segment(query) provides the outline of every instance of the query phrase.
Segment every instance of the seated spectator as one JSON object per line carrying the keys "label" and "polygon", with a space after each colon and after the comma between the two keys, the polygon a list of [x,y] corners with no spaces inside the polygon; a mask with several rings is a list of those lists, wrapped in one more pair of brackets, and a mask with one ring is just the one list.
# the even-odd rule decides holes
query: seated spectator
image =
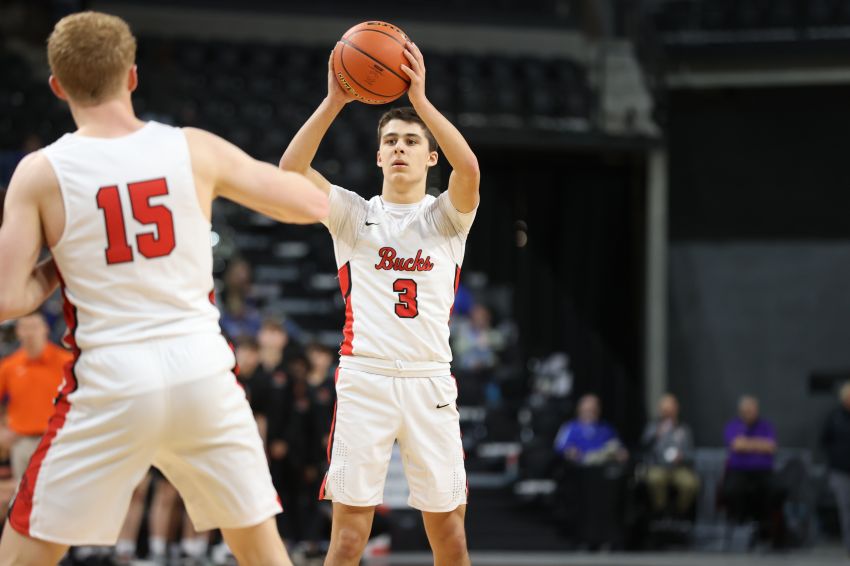
{"label": "seated spectator", "polygon": [[774,428],[769,422],[759,416],[759,402],[755,397],[748,395],[741,397],[738,406],[738,416],[729,422],[725,429],[725,441],[728,451],[725,474],[723,482],[723,497],[730,517],[739,521],[753,520],[761,522],[766,520],[769,514],[774,493],[772,474],[777,443]]}
{"label": "seated spectator", "polygon": [[821,443],[827,457],[829,468],[829,482],[835,496],[839,514],[843,543],[846,551],[850,556],[850,382],[846,382],[840,389],[840,405],[834,409],[825,422],[821,435]]}
{"label": "seated spectator", "polygon": [[504,347],[505,339],[500,331],[492,327],[492,317],[488,308],[481,304],[476,304],[471,307],[468,319],[459,318],[452,333],[453,343],[453,350],[456,367],[462,371],[475,371],[488,370],[494,368],[498,360],[497,354]]}
{"label": "seated spectator", "polygon": [[224,275],[225,286],[219,297],[219,302],[221,313],[220,324],[225,334],[235,340],[245,336],[256,336],[260,329],[261,323],[260,316],[251,298],[251,266],[245,259],[235,258],[229,264]]}
{"label": "seated spectator", "polygon": [[625,481],[625,467],[620,465],[628,456],[617,436],[616,431],[607,423],[600,421],[600,405],[598,397],[591,394],[580,398],[577,413],[577,419],[564,424],[558,433],[555,442],[555,450],[563,459],[560,465],[555,467],[555,479],[557,483],[555,512],[564,534],[580,546],[590,549],[618,548],[623,542],[623,528]]}
{"label": "seated spectator", "polygon": [[679,421],[679,405],[676,397],[671,394],[664,394],[659,401],[657,418],[647,424],[642,436],[642,446],[645,452],[645,461],[647,465],[646,480],[653,509],[656,513],[664,513],[668,511],[668,495],[672,486],[675,490],[676,498],[675,513],[684,516],[691,510],[699,490],[699,479],[692,467],[693,447],[692,433],[689,427]]}
{"label": "seated spectator", "polygon": [[559,430],[554,443],[555,451],[570,461],[585,465],[600,464],[613,461],[623,462],[629,457],[614,428],[600,419],[600,403],[597,395],[589,394],[580,398],[577,414],[577,419],[565,423]]}

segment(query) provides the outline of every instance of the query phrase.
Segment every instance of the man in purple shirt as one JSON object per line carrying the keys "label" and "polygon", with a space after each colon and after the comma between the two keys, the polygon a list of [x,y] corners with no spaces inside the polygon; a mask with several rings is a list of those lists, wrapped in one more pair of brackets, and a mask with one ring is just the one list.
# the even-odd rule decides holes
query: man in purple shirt
{"label": "man in purple shirt", "polygon": [[745,395],[740,398],[738,406],[738,417],[729,422],[725,429],[725,443],[729,452],[727,460],[723,488],[724,498],[730,517],[737,520],[750,520],[763,521],[768,513],[772,489],[772,479],[774,456],[777,446],[774,428],[769,422],[759,417],[759,402],[754,396]]}

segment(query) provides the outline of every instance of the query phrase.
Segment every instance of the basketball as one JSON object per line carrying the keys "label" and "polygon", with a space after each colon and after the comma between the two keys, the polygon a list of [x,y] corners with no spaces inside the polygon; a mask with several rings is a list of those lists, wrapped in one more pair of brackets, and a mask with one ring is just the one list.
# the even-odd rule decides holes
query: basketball
{"label": "basketball", "polygon": [[333,55],[333,67],[335,75],[342,87],[356,99],[367,104],[383,104],[395,100],[407,91],[410,80],[401,68],[401,64],[409,64],[404,52],[407,35],[399,28],[389,23],[378,21],[367,21],[359,24],[349,29],[336,44]]}

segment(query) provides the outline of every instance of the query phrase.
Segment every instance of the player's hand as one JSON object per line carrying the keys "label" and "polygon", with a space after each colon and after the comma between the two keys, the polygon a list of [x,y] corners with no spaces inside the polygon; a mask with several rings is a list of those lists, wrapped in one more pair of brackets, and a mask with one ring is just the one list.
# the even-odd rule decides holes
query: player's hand
{"label": "player's hand", "polygon": [[426,100],[425,89],[425,81],[426,71],[423,57],[418,47],[409,40],[406,44],[404,53],[409,62],[409,66],[402,64],[400,69],[407,74],[411,81],[408,93],[408,97],[410,101],[414,106]]}
{"label": "player's hand", "polygon": [[342,86],[337,79],[333,67],[333,51],[331,51],[328,61],[328,97],[332,102],[343,105],[353,101],[354,99]]}

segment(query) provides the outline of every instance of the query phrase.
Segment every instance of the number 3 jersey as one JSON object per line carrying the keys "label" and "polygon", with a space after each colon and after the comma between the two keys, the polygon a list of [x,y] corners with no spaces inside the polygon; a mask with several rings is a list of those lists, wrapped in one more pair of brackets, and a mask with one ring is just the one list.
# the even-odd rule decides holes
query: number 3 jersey
{"label": "number 3 jersey", "polygon": [[379,195],[367,201],[355,193],[333,185],[330,191],[330,214],[325,223],[333,237],[340,284],[346,307],[343,340],[340,351],[342,367],[398,375],[436,376],[450,373],[449,321],[459,280],[466,240],[476,212],[460,213],[453,207],[447,191],[438,197],[426,196],[418,203],[406,205],[385,202]]}
{"label": "number 3 jersey", "polygon": [[213,289],[210,223],[202,212],[196,191],[187,141],[181,129],[149,121],[143,128],[119,138],[96,138],[67,134],[43,150],[58,179],[65,210],[65,230],[51,251],[62,276],[66,305],[66,314],[74,342],[81,349],[199,333],[220,333],[217,310],[209,298]]}

